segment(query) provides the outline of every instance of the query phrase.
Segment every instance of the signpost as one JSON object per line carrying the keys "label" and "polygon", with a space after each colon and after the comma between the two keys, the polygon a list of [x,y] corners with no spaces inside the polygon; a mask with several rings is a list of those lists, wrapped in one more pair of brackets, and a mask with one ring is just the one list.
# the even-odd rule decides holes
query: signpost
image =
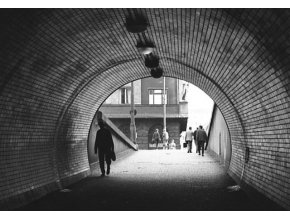
{"label": "signpost", "polygon": [[166,89],[165,76],[162,78],[164,78],[163,83],[163,127],[164,125],[163,129],[166,129],[166,99],[167,101],[166,96]]}

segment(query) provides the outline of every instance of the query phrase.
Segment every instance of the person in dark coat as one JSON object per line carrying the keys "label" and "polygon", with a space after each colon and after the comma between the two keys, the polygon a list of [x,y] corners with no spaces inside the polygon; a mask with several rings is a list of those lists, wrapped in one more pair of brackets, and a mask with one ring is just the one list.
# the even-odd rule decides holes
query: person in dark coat
{"label": "person in dark coat", "polygon": [[98,124],[100,128],[97,132],[95,143],[95,153],[98,153],[100,167],[102,174],[101,176],[105,176],[105,170],[104,161],[106,161],[107,167],[107,175],[110,174],[111,156],[111,154],[114,150],[114,145],[111,132],[106,128],[104,123],[102,120],[98,122]]}
{"label": "person in dark coat", "polygon": [[200,150],[202,150],[202,156],[204,156],[204,144],[207,143],[208,137],[207,139],[207,135],[205,131],[201,125],[200,124],[199,128],[196,133],[196,137],[198,148],[198,152],[200,156]]}
{"label": "person in dark coat", "polygon": [[161,140],[160,137],[159,131],[157,128],[153,134],[152,141],[154,144],[155,142],[156,148],[157,149],[158,149],[158,145]]}

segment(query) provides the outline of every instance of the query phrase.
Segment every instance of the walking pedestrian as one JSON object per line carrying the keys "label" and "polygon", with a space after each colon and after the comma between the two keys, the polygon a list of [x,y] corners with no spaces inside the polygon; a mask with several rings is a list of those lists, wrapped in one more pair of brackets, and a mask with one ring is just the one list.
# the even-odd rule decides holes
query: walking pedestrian
{"label": "walking pedestrian", "polygon": [[168,145],[169,135],[167,131],[165,130],[167,129],[163,129],[162,140],[163,138],[163,149],[169,149]]}
{"label": "walking pedestrian", "polygon": [[205,131],[202,126],[203,125],[200,125],[198,131],[197,129],[196,138],[198,146],[198,152],[200,156],[200,150],[202,150],[202,156],[204,156],[204,144],[207,143],[208,139],[207,135]]}
{"label": "walking pedestrian", "polygon": [[158,143],[161,141],[159,131],[157,128],[153,134],[152,141],[154,144],[155,142],[156,148],[157,150],[158,148]]}
{"label": "walking pedestrian", "polygon": [[98,124],[100,128],[97,132],[96,136],[95,145],[95,151],[96,155],[98,152],[99,162],[102,175],[101,173],[102,178],[104,175],[105,177],[105,166],[104,162],[106,161],[107,167],[107,175],[111,174],[110,173],[110,168],[112,155],[111,157],[112,152],[114,152],[114,145],[111,133],[106,127],[105,129],[105,125],[103,121],[104,120],[100,120],[99,119]]}
{"label": "walking pedestrian", "polygon": [[186,132],[185,140],[187,144],[188,150],[187,154],[188,153],[192,153],[192,140],[193,134],[192,127],[189,127],[189,130],[187,131]]}

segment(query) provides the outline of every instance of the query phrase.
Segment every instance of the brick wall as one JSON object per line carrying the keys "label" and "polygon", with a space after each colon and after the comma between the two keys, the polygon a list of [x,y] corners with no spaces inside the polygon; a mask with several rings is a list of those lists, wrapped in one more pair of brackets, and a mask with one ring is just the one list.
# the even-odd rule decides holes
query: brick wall
{"label": "brick wall", "polygon": [[[150,76],[149,70],[144,67],[144,59],[136,50],[137,36],[126,31],[124,25],[127,9],[1,9],[0,18],[0,43],[1,47],[0,58],[0,173],[0,201],[4,203],[8,199],[26,192],[34,192],[29,198],[45,194],[63,184],[62,180],[80,175],[86,176],[89,169],[89,164],[86,144],[91,123],[95,113],[104,100],[119,87],[131,81]],[[145,33],[156,45],[155,53],[160,56],[160,64],[166,75],[188,81],[205,91],[216,103],[222,112],[229,128],[232,146],[230,173],[287,209],[290,209],[289,157],[290,153],[290,114],[289,107],[290,97],[289,58],[290,30],[288,26],[290,14],[288,9],[142,9],[143,13],[147,15],[150,25]],[[244,156],[246,146],[250,151],[249,162],[245,165]],[[20,203],[23,199],[15,197],[15,201]]]}

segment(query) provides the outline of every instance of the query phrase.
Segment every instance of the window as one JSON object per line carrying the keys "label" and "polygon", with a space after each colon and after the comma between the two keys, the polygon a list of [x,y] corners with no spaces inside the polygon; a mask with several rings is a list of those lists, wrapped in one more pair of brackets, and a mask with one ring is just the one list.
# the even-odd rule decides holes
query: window
{"label": "window", "polygon": [[[163,104],[163,90],[161,89],[150,89],[149,92],[149,104]],[[167,104],[167,89],[165,92],[165,104]]]}
{"label": "window", "polygon": [[121,88],[121,104],[129,104],[130,103],[129,100],[129,93],[127,88]]}

